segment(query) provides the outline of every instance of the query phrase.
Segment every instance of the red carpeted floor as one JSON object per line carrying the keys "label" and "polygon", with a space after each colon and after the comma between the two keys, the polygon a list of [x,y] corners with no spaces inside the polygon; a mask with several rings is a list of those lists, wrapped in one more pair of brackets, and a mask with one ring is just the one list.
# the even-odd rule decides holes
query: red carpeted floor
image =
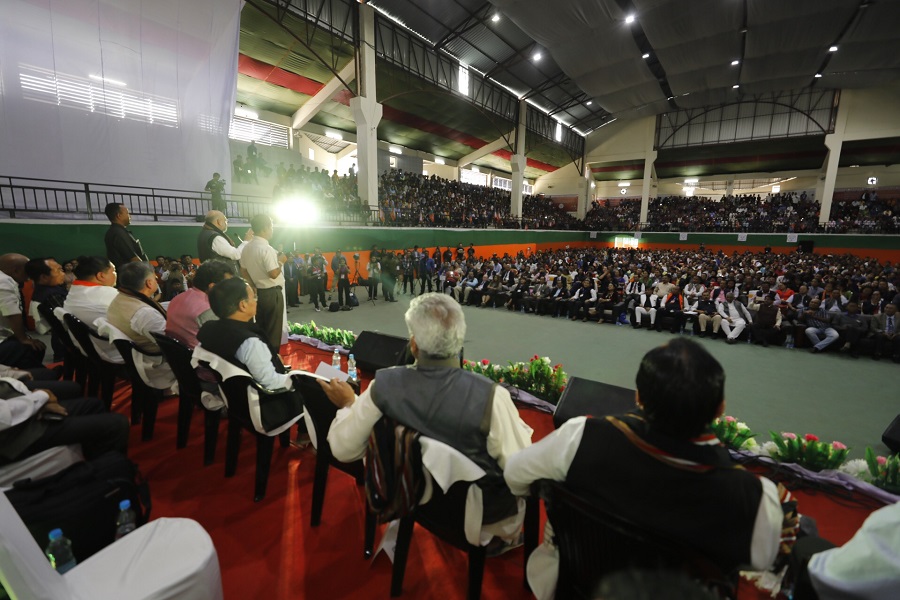
{"label": "red carpeted floor", "polygon": [[[218,551],[226,599],[389,598],[391,563],[383,554],[370,561],[363,560],[363,492],[350,477],[331,469],[321,525],[313,529],[309,523],[315,455],[311,450],[276,445],[266,499],[253,503],[253,481],[255,466],[255,445],[251,435],[244,433],[237,474],[234,478],[224,479],[225,425],[221,426],[215,463],[205,468],[202,463],[203,423],[199,411],[195,411],[188,447],[175,450],[177,399],[170,399],[161,404],[153,441],[140,442],[140,427],[133,427],[129,454],[150,484],[153,503],[152,517],[191,517],[203,525],[210,534]],[[466,583],[466,555],[434,539],[428,532],[417,528],[410,550],[404,588],[405,598],[464,599]],[[872,509],[836,500],[830,494],[797,492],[801,511],[817,519],[823,536],[842,544],[859,526]],[[522,585],[523,552],[519,549],[487,561],[483,590],[484,599],[532,598]],[[314,369],[320,361],[329,361],[330,354],[292,343],[289,356],[294,368]],[[552,430],[551,416],[524,408],[521,416],[535,429],[535,442]],[[130,388],[123,386],[117,393],[113,409],[128,415]],[[742,585],[741,598],[756,596],[752,587]]]}

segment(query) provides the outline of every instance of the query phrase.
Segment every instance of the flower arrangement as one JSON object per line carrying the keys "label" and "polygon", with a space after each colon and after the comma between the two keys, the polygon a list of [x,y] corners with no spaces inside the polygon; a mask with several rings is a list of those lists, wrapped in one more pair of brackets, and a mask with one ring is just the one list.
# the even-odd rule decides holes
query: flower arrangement
{"label": "flower arrangement", "polygon": [[723,416],[725,417],[715,419],[712,424],[712,429],[721,442],[727,446],[736,450],[751,446],[754,438],[757,434],[751,431],[748,426],[744,423],[731,416]]}
{"label": "flower arrangement", "polygon": [[462,368],[483,375],[499,383],[504,383],[518,388],[555,405],[566,386],[567,380],[567,375],[560,364],[551,366],[552,362],[549,357],[541,357],[534,355],[529,362],[509,362],[507,367],[491,363],[487,358],[479,362],[465,360]]}
{"label": "flower arrangement", "polygon": [[769,432],[776,447],[770,454],[772,458],[784,462],[795,463],[811,471],[817,472],[827,469],[837,469],[845,462],[849,451],[848,447],[841,442],[835,441],[830,444],[820,441],[818,437],[812,434],[807,434],[801,438],[792,432]]}
{"label": "flower arrangement", "polygon": [[872,483],[888,492],[895,494],[900,494],[900,456],[896,455],[888,457],[880,456],[876,456],[871,447],[867,447],[865,457]]}
{"label": "flower arrangement", "polygon": [[339,345],[348,349],[354,345],[356,338],[355,334],[350,331],[337,328],[325,327],[318,327],[313,320],[306,324],[296,323],[290,323],[289,330],[291,334],[301,335],[317,339],[326,344],[333,345]]}

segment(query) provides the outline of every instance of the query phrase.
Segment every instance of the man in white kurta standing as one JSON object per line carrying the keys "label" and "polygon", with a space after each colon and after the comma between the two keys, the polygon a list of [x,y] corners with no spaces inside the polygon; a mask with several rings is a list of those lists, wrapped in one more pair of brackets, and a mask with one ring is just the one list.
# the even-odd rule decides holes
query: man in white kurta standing
{"label": "man in white kurta standing", "polygon": [[269,243],[274,231],[272,219],[267,215],[257,215],[250,220],[254,237],[243,249],[240,260],[241,272],[245,280],[257,290],[258,304],[256,319],[258,325],[265,333],[266,340],[274,352],[278,352],[280,347],[286,340],[286,310],[284,293],[285,283],[282,267],[287,258],[283,255],[279,259],[278,252]]}

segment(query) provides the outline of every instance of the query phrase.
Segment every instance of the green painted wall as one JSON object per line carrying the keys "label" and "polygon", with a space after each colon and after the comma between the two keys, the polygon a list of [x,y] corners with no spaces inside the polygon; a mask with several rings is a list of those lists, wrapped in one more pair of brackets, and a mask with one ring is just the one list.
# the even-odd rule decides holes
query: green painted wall
{"label": "green painted wall", "polygon": [[[618,234],[602,232],[592,241],[588,232],[394,228],[278,227],[273,244],[310,252],[316,245],[329,252],[341,247],[344,251],[367,250],[375,243],[381,248],[428,247],[473,243],[477,246],[511,244],[582,245],[594,242],[604,245],[610,245]],[[108,225],[102,222],[41,222],[18,220],[0,220],[0,253],[18,252],[31,256],[54,256],[63,260],[81,254],[105,254],[103,238]],[[641,247],[693,247],[702,242],[710,249],[721,248],[729,250],[754,249],[769,245],[776,251],[791,251],[797,243],[788,243],[786,234],[748,234],[746,242],[738,242],[738,234],[690,233],[686,241],[679,240],[679,233],[644,233],[641,239]],[[196,224],[135,224],[130,227],[152,259],[159,254],[173,256],[188,253],[196,256],[196,239],[200,226]],[[814,241],[817,247],[831,251],[844,250],[865,255],[867,250],[882,259],[900,260],[900,236],[876,235],[801,235],[797,239]],[[230,234],[243,234],[247,227],[233,227]]]}

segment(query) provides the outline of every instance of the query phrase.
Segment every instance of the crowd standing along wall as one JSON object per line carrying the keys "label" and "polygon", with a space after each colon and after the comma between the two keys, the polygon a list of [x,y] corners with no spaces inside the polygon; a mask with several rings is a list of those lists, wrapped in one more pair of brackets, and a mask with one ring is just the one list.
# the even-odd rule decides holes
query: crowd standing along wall
{"label": "crowd standing along wall", "polygon": [[[597,232],[563,231],[351,227],[305,227],[277,226],[272,244],[287,251],[312,252],[318,245],[329,260],[334,250],[341,249],[352,267],[352,253],[360,252],[362,266],[368,261],[368,252],[374,244],[381,249],[405,249],[415,245],[432,250],[437,247],[475,244],[478,257],[551,249],[587,247],[606,248],[614,245],[616,237],[632,237],[632,233]],[[727,252],[762,251],[768,246],[776,253],[794,252],[801,241],[813,241],[816,252],[827,254],[848,253],[894,263],[900,262],[900,235],[854,235],[798,234],[796,240],[789,242],[787,234],[748,234],[743,242],[736,233],[689,233],[684,241],[679,233],[644,233],[639,240],[639,249],[697,249],[702,242],[707,250]],[[55,222],[18,220],[0,222],[0,253],[17,252],[31,257],[50,256],[65,260],[81,254],[105,255],[104,236],[109,223],[95,222]],[[188,253],[196,258],[200,224],[135,224],[129,226],[152,261],[157,255],[178,256]],[[233,239],[246,233],[247,226],[235,226],[228,230]]]}

